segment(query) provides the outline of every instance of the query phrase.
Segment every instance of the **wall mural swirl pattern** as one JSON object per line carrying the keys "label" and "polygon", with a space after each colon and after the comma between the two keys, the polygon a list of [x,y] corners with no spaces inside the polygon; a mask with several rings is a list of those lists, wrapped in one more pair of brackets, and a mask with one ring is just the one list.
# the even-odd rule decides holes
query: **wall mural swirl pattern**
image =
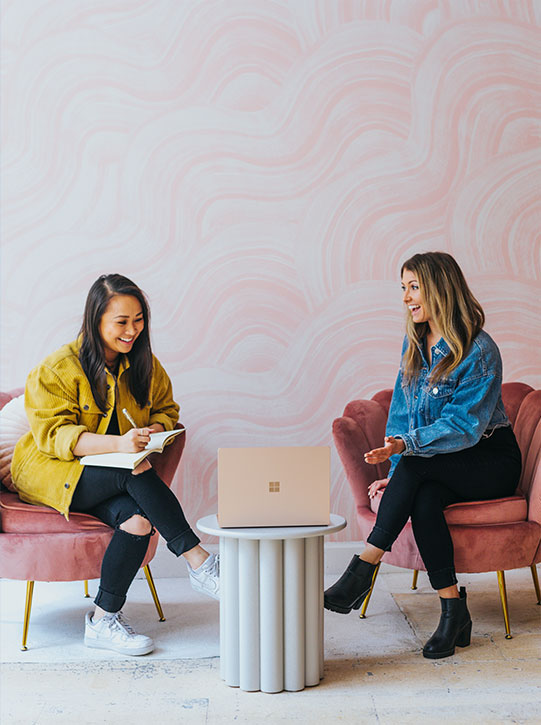
{"label": "wall mural swirl pattern", "polygon": [[[76,335],[87,290],[99,273],[119,270],[146,289],[153,309],[153,347],[170,374],[188,432],[188,444],[175,485],[191,521],[216,509],[216,448],[239,445],[331,445],[331,423],[351,398],[368,396],[394,383],[403,331],[399,273],[401,262],[414,252],[440,248],[456,256],[487,313],[487,329],[502,347],[505,380],[519,379],[538,387],[541,381],[539,296],[541,279],[539,2],[532,0],[305,0],[4,0],[3,15],[2,146],[2,387],[22,385],[28,370],[46,354]],[[357,539],[353,502],[335,451],[332,455],[332,509],[348,517],[350,526],[336,538]]]}

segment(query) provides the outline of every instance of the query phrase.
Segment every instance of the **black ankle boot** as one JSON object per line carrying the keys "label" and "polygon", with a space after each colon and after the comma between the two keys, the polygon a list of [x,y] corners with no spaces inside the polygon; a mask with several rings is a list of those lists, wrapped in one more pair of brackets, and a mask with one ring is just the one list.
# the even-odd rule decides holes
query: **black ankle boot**
{"label": "black ankle boot", "polygon": [[324,598],[324,605],[326,609],[340,613],[349,613],[352,609],[359,609],[370,590],[375,569],[378,566],[362,560],[356,555],[354,555],[345,572],[335,584],[325,591]]}
{"label": "black ankle boot", "polygon": [[445,599],[440,597],[442,611],[438,627],[423,649],[423,657],[433,659],[438,659],[453,655],[455,651],[455,646],[464,647],[469,646],[471,639],[472,620],[467,608],[466,593],[465,587],[460,587],[460,598]]}

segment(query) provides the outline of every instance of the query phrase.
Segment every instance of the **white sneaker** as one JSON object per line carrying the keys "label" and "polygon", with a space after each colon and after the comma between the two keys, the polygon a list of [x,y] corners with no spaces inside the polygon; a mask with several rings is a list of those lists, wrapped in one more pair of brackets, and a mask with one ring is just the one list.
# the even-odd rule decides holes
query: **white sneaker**
{"label": "white sneaker", "polygon": [[116,613],[108,613],[96,622],[92,621],[92,612],[87,612],[85,620],[85,632],[84,643],[87,647],[105,649],[109,649],[123,654],[134,655],[144,655],[150,653],[154,648],[153,640],[147,636],[137,634],[125,619],[123,613],[120,611]]}
{"label": "white sneaker", "polygon": [[210,554],[200,567],[194,570],[188,563],[188,568],[191,585],[194,590],[208,595],[217,600],[220,598],[219,592],[220,588],[219,577],[219,555]]}

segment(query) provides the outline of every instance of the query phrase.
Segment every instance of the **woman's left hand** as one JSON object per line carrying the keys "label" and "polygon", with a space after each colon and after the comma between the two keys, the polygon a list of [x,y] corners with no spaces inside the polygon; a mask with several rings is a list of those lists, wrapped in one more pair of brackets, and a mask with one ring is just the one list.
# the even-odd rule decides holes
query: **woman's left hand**
{"label": "woman's left hand", "polygon": [[146,457],[136,468],[132,470],[132,475],[138,475],[142,473],[147,470],[151,470],[152,466]]}
{"label": "woman's left hand", "polygon": [[364,458],[366,463],[375,464],[383,462],[389,459],[393,455],[402,453],[405,449],[405,445],[403,440],[399,438],[395,438],[391,436],[386,436],[384,440],[385,444],[384,447],[374,449],[365,453]]}
{"label": "woman's left hand", "polygon": [[388,484],[389,480],[390,479],[387,478],[383,479],[377,480],[371,483],[368,487],[368,495],[370,499],[374,498],[379,491],[385,488]]}

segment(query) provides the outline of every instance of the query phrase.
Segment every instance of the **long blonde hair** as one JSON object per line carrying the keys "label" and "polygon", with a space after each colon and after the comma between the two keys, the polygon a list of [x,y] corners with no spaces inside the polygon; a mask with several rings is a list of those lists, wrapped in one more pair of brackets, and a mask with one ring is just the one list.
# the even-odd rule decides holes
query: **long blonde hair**
{"label": "long blonde hair", "polygon": [[[427,311],[440,330],[451,351],[438,363],[432,372],[430,379],[432,383],[446,377],[457,367],[468,352],[472,342],[484,325],[485,317],[482,307],[472,293],[457,262],[451,255],[443,252],[428,252],[414,255],[403,263],[401,270],[401,278],[405,269],[416,275]],[[428,322],[414,323],[411,314],[407,314],[406,331],[409,343],[404,356],[404,376],[407,382],[416,377],[423,363],[419,347],[429,331]]]}

